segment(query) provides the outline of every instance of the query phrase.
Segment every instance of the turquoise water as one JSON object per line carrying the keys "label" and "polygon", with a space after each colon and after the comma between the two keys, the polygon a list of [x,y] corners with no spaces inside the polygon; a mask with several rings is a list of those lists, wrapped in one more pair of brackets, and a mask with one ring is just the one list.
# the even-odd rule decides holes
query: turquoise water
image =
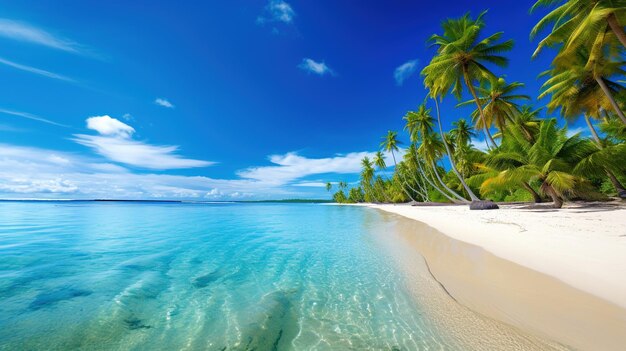
{"label": "turquoise water", "polygon": [[376,243],[376,236],[384,235],[391,225],[374,209],[302,204],[176,204],[154,203],[36,202],[2,202],[0,206],[0,350],[65,350],[69,349],[110,350],[387,350],[442,349],[446,338],[434,331],[408,291],[403,276]]}

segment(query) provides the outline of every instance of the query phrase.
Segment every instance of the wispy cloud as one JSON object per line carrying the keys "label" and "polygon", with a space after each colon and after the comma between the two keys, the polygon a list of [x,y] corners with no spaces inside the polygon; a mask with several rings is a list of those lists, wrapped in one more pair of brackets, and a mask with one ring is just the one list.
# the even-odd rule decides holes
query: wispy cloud
{"label": "wispy cloud", "polygon": [[65,76],[48,71],[30,66],[25,65],[21,64],[1,58],[0,59],[0,63],[20,70],[32,73],[50,78],[55,79],[71,82],[75,82],[75,80],[66,76]]}
{"label": "wispy cloud", "polygon": [[312,59],[308,58],[304,58],[298,66],[301,69],[310,73],[316,74],[322,76],[327,74],[331,75],[335,75],[334,71],[328,66],[323,62],[317,62]]}
{"label": "wispy cloud", "polygon": [[301,182],[292,184],[293,186],[302,187],[309,187],[320,188],[324,188],[326,187],[326,183],[322,182]]}
{"label": "wispy cloud", "polygon": [[159,98],[155,99],[154,103],[160,106],[173,109],[175,107],[171,102],[164,98]]}
{"label": "wispy cloud", "polygon": [[396,68],[394,71],[394,78],[398,86],[402,86],[405,80],[409,78],[410,76],[414,74],[417,69],[418,60],[416,59],[404,63]]}
{"label": "wispy cloud", "polygon": [[272,166],[250,168],[239,173],[242,177],[235,179],[218,179],[201,176],[191,176],[160,174],[137,172],[104,160],[99,157],[84,157],[77,154],[47,149],[22,147],[5,144],[0,144],[0,198],[106,198],[129,199],[165,199],[230,200],[246,198],[267,199],[291,198],[316,194],[325,194],[325,191],[313,190],[312,187],[323,187],[325,183],[318,180],[300,180],[311,174],[340,173],[358,173],[360,160],[363,156],[373,156],[370,152],[352,153],[326,158],[306,158],[293,153],[271,156]]}
{"label": "wispy cloud", "polygon": [[264,8],[263,14],[257,17],[257,23],[262,24],[270,22],[279,22],[288,24],[292,23],[296,14],[291,5],[286,2],[282,0],[270,0],[268,4]]}
{"label": "wispy cloud", "polygon": [[83,48],[75,42],[61,37],[56,36],[42,29],[23,22],[20,22],[8,19],[0,19],[0,36],[15,40],[44,46],[72,53],[83,53]]}
{"label": "wispy cloud", "polygon": [[273,155],[269,157],[269,161],[275,165],[249,168],[236,173],[242,178],[251,179],[277,185],[283,185],[291,182],[311,175],[331,173],[345,174],[358,173],[361,169],[361,160],[366,156],[372,158],[375,154],[372,152],[356,152],[325,158],[309,158],[301,156],[294,152],[281,155]]}
{"label": "wispy cloud", "polygon": [[107,116],[97,116],[86,119],[87,128],[97,131],[99,136],[80,134],[75,134],[72,140],[82,145],[90,148],[100,155],[112,161],[121,163],[141,168],[159,170],[194,168],[210,166],[213,162],[185,158],[177,154],[178,146],[165,146],[153,145],[140,141],[133,140],[132,136],[135,130],[130,126],[114,118]]}
{"label": "wispy cloud", "polygon": [[48,149],[21,147],[0,143],[0,197],[5,198],[93,198],[142,199],[182,198],[195,199],[237,199],[259,195],[264,198],[276,197],[281,198],[288,197],[286,190],[269,186],[255,181],[239,179],[214,179],[208,177],[134,173],[122,167],[94,159]]}
{"label": "wispy cloud", "polygon": [[0,109],[0,113],[5,114],[11,115],[33,120],[53,125],[64,127],[68,127],[67,125],[61,124],[29,113],[17,111],[9,110],[1,108]]}

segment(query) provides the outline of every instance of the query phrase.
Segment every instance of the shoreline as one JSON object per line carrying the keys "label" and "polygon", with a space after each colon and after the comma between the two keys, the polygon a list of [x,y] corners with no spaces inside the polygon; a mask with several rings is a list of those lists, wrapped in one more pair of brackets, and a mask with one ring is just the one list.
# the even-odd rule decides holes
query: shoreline
{"label": "shoreline", "polygon": [[408,224],[401,225],[401,235],[395,239],[419,252],[426,260],[435,277],[452,297],[465,307],[534,335],[581,349],[619,349],[626,341],[626,283],[623,278],[626,274],[626,208],[618,207],[611,210],[585,207],[576,207],[554,211],[521,209],[519,205],[505,205],[498,211],[471,211],[465,206],[365,205],[390,214],[412,219]]}

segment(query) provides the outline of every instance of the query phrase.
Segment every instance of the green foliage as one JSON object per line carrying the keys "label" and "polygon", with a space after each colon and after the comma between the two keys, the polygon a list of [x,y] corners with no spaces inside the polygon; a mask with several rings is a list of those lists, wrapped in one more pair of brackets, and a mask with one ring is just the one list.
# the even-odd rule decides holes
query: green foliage
{"label": "green foliage", "polygon": [[[483,37],[485,11],[474,19],[468,14],[460,18],[445,20],[442,24],[443,33],[434,35],[428,40],[437,50],[429,63],[421,72],[425,85],[436,104],[437,119],[433,118],[431,110],[425,102],[403,116],[410,143],[401,151],[397,132],[388,131],[380,147],[391,154],[394,168],[392,176],[383,175],[387,165],[384,152],[378,151],[371,160],[367,157],[363,158],[360,185],[348,190],[346,182],[340,182],[333,197],[336,202],[404,202],[411,201],[462,202],[464,197],[476,199],[473,193],[480,192],[483,198],[507,202],[552,200],[557,208],[567,199],[602,200],[621,191],[626,180],[626,117],[622,111],[626,106],[626,89],[623,85],[626,72],[626,61],[623,54],[626,46],[626,0],[538,0],[531,10],[555,5],[531,32],[532,38],[550,29],[539,43],[535,55],[547,46],[558,50],[550,68],[541,75],[546,78],[539,94],[540,98],[550,98],[546,105],[548,113],[557,112],[569,122],[584,116],[594,139],[584,138],[579,134],[571,136],[555,118],[539,119],[540,108],[519,105],[531,97],[517,93],[525,84],[518,82],[508,83],[490,71],[491,67],[506,67],[509,59],[503,55],[513,47],[512,40],[504,40],[502,31]],[[441,125],[438,101],[450,93],[460,101],[468,92],[472,98],[456,106],[476,105],[471,124],[461,117],[452,123],[453,128],[446,132]],[[492,146],[486,151],[477,150],[471,142],[476,136],[475,129],[482,129]],[[500,141],[499,147],[490,131],[496,127]],[[327,190],[333,189],[329,182]]]}

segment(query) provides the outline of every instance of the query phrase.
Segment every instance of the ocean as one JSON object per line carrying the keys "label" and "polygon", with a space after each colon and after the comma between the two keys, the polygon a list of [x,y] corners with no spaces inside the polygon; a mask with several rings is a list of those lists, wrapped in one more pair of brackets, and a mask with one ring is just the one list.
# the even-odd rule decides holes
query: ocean
{"label": "ocean", "polygon": [[394,227],[393,220],[372,209],[358,207],[311,204],[214,204],[126,202],[0,202],[0,350],[384,350],[449,349],[454,347],[440,329],[434,328],[407,287],[406,277],[396,265],[392,256],[378,245]]}

